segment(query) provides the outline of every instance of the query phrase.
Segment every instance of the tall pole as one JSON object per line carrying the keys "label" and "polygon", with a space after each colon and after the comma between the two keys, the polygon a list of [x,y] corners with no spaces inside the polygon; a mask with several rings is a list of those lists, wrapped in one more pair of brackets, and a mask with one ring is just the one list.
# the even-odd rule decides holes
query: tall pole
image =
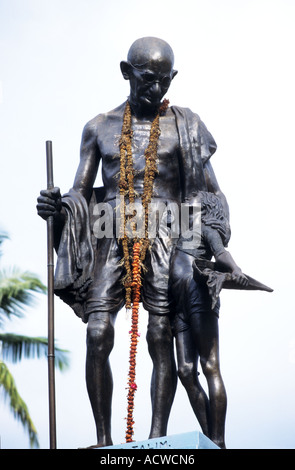
{"label": "tall pole", "polygon": [[[47,266],[48,288],[48,372],[49,394],[49,421],[50,443],[50,449],[56,449],[56,421],[55,398],[55,359],[54,336],[54,231],[53,222],[54,224],[53,216],[50,216],[47,220]],[[46,141],[46,142],[47,181],[47,189],[53,189],[54,185],[53,180],[52,143],[51,141]]]}

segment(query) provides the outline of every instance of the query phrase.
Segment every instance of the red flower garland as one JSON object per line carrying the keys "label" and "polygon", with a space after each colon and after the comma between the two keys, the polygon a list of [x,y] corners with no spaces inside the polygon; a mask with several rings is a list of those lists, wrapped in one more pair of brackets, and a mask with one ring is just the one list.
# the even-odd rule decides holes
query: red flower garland
{"label": "red flower garland", "polygon": [[134,420],[133,419],[134,399],[135,391],[138,389],[135,381],[136,373],[136,359],[138,336],[138,316],[140,297],[141,279],[140,275],[141,271],[140,262],[140,254],[141,242],[135,242],[133,248],[132,278],[132,291],[133,295],[132,310],[131,342],[130,346],[129,363],[129,385],[127,401],[128,402],[127,411],[127,419],[126,442],[132,442]]}
{"label": "red flower garland", "polygon": [[[138,337],[138,315],[140,299],[141,281],[141,268],[145,259],[145,255],[149,245],[148,230],[148,206],[151,200],[153,191],[153,183],[157,168],[156,162],[157,156],[157,146],[160,133],[159,120],[160,116],[165,114],[169,104],[169,100],[164,100],[157,115],[152,123],[149,144],[145,152],[146,166],[144,180],[144,189],[142,197],[142,201],[144,209],[145,227],[145,237],[135,241],[129,239],[125,232],[126,217],[125,210],[125,203],[120,207],[121,217],[121,229],[120,238],[122,243],[124,256],[124,262],[126,273],[123,283],[126,291],[126,309],[132,307],[132,315],[131,340],[129,358],[129,366],[127,419],[126,442],[132,442],[134,419],[133,421],[134,399],[134,395],[137,388],[135,380],[136,357]],[[135,199],[135,195],[133,183],[134,175],[132,156],[131,143],[133,135],[131,125],[131,108],[127,101],[124,114],[122,131],[120,143],[120,179],[119,184],[120,194],[124,200],[128,199],[129,203],[133,203]],[[131,267],[129,250],[133,244]]]}

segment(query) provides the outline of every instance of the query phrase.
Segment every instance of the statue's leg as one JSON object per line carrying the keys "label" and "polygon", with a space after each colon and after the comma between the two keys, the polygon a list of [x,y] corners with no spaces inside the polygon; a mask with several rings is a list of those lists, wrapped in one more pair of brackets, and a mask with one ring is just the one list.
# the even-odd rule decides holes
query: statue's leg
{"label": "statue's leg", "polygon": [[155,438],[167,435],[167,426],[170,413],[175,394],[177,381],[177,375],[174,355],[173,336],[170,322],[171,308],[168,290],[170,260],[173,247],[172,241],[169,234],[164,236],[164,230],[162,236],[154,239],[151,245],[151,249],[147,253],[145,265],[147,269],[146,270],[143,283],[142,294],[143,307],[149,312],[149,318],[147,332],[148,351],[152,360],[153,366],[151,386],[152,417],[149,438]]}
{"label": "statue's leg", "polygon": [[209,399],[210,405],[211,427],[211,433],[210,437],[212,441],[221,448],[225,448],[225,424],[227,401],[226,392],[220,370],[219,351],[218,317],[208,310],[191,316],[191,323],[194,341],[196,342],[200,358],[202,369],[208,384]]}
{"label": "statue's leg", "polygon": [[113,347],[114,341],[114,325],[117,312],[123,307],[124,301],[124,293],[121,280],[122,274],[122,267],[120,264],[121,256],[120,249],[115,239],[103,238],[98,241],[98,251],[99,255],[96,259],[93,281],[88,291],[87,298],[87,308],[86,313],[88,317],[87,334],[86,377],[86,381],[88,393],[92,408],[96,426],[97,434],[97,442],[99,446],[112,445],[111,432],[111,412],[113,383],[111,370],[109,360],[109,355]]}
{"label": "statue's leg", "polygon": [[86,368],[86,381],[88,393],[92,408],[97,432],[97,446],[103,446],[112,445],[111,432],[111,411],[113,383],[111,370],[109,360],[109,356],[114,344],[114,324],[115,316],[104,312],[94,312],[89,317],[87,328],[87,345]]}
{"label": "statue's leg", "polygon": [[161,437],[167,435],[167,426],[170,413],[176,390],[177,378],[173,347],[173,338],[169,318],[167,315],[163,316],[151,314],[150,313],[147,334],[148,349],[153,363],[153,368],[151,384],[152,416],[151,428],[149,438]]}
{"label": "statue's leg", "polygon": [[198,352],[194,343],[189,325],[185,328],[183,324],[181,328],[178,328],[179,324],[175,323],[175,329],[176,345],[178,369],[178,375],[182,383],[186,390],[192,408],[204,434],[209,437],[210,435],[210,411],[208,398],[200,383],[198,376]]}
{"label": "statue's leg", "polygon": [[170,295],[173,300],[174,309],[177,313],[173,316],[173,328],[175,336],[178,367],[178,374],[181,381],[187,392],[192,408],[205,435],[210,437],[210,408],[208,398],[199,381],[198,376],[198,363],[199,355],[197,347],[196,338],[192,336],[192,331],[190,321],[190,315],[192,308],[199,307],[199,291],[193,278],[192,264],[194,257],[180,250],[176,249],[173,254],[170,265]]}

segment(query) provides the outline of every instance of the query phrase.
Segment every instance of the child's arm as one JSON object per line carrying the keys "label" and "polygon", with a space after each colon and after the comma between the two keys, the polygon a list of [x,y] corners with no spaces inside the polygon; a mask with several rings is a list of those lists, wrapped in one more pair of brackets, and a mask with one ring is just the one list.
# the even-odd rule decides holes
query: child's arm
{"label": "child's arm", "polygon": [[238,267],[230,253],[225,249],[220,235],[217,230],[207,226],[202,225],[202,231],[204,238],[209,245],[212,253],[217,263],[228,270],[232,275],[232,279],[238,283],[244,286],[248,285],[248,280],[246,276],[242,272],[242,270]]}
{"label": "child's arm", "polygon": [[242,273],[242,271],[237,265],[231,255],[228,251],[225,250],[217,256],[215,258],[217,263],[218,263],[227,268],[231,271],[232,275],[232,279],[236,281],[237,283],[245,286],[248,284],[248,280],[246,276]]}

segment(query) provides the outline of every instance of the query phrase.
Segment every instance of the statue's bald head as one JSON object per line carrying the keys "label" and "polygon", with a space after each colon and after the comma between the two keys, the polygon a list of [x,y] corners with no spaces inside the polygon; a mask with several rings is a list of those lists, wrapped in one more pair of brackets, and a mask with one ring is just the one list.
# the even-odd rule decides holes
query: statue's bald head
{"label": "statue's bald head", "polygon": [[174,61],[174,54],[172,49],[169,44],[165,41],[161,39],[154,37],[144,37],[136,40],[131,46],[128,53],[127,60],[134,66],[138,68],[144,67],[148,64],[160,64],[164,62],[170,65],[171,70],[173,69]]}
{"label": "statue's bald head", "polygon": [[173,68],[174,62],[174,55],[172,49],[168,43],[161,39],[153,37],[143,37],[135,41],[131,46],[128,53],[127,61],[121,61],[120,66],[124,79],[130,81],[130,92],[129,101],[132,106],[133,112],[146,117],[154,114],[159,108],[162,99],[169,89],[172,80],[177,73]]}

